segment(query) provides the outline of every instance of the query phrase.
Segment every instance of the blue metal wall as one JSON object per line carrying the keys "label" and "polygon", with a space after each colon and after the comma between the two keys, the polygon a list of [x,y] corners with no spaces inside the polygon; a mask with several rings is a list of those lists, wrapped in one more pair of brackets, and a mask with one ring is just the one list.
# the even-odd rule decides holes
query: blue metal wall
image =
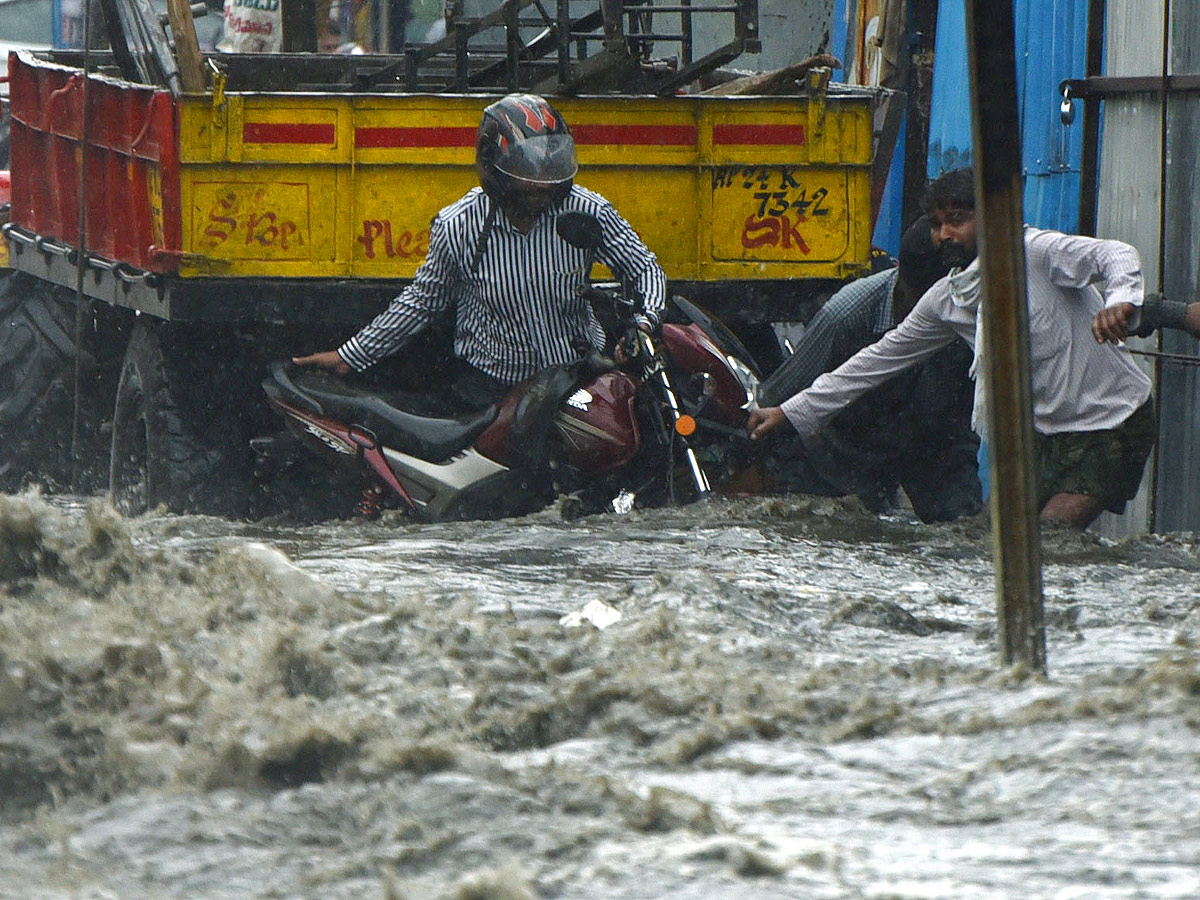
{"label": "blue metal wall", "polygon": [[[1016,70],[1022,121],[1022,154],[1025,179],[1024,210],[1027,223],[1071,232],[1077,229],[1082,127],[1064,127],[1059,116],[1059,84],[1065,79],[1085,76],[1087,0],[1015,0]],[[931,178],[971,162],[971,142],[964,0],[944,0],[939,4],[929,142],[928,173]]]}
{"label": "blue metal wall", "polygon": [[[1085,76],[1088,0],[1015,0],[1016,66],[1022,118],[1022,143],[1025,180],[1024,209],[1027,223],[1067,231],[1077,231],[1082,127],[1064,127],[1059,116],[1059,84],[1065,79]],[[943,0],[939,2],[927,169],[930,179],[971,162],[971,136],[964,0]],[[894,165],[875,233],[875,243],[894,253],[899,235],[901,165]],[[834,53],[850,56],[847,46],[848,20],[857,13],[858,0],[836,0],[832,14],[830,47]],[[903,144],[897,147],[897,159],[902,159]]]}
{"label": "blue metal wall", "polygon": [[831,36],[828,52],[840,59],[843,64],[843,68],[834,72],[833,80],[840,82],[845,82],[846,67],[850,65],[850,58],[847,52],[848,22],[849,11],[854,8],[856,0],[835,0],[831,24]]}

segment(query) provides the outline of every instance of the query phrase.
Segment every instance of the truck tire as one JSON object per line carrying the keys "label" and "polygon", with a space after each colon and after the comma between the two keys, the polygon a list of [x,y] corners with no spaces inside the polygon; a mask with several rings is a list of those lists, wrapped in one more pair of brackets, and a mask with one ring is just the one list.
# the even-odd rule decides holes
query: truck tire
{"label": "truck tire", "polygon": [[[11,272],[0,278],[0,489],[12,491],[33,482],[47,487],[66,486],[71,478],[71,436],[74,407],[75,345],[75,298],[21,273]],[[90,369],[90,356],[81,361]]]}
{"label": "truck tire", "polygon": [[250,447],[236,421],[236,399],[225,392],[217,374],[219,368],[202,354],[171,347],[156,328],[139,321],[127,345],[117,391],[114,411],[109,484],[115,506],[125,515],[137,515],[161,505],[173,512],[191,512],[236,517],[244,515],[250,492],[252,472]]}

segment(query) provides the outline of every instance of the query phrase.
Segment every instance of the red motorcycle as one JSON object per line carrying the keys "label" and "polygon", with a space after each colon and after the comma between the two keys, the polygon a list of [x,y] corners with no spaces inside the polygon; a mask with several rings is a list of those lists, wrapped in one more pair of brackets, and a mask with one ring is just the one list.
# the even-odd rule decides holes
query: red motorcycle
{"label": "red motorcycle", "polygon": [[[717,320],[681,297],[672,300],[674,310],[687,324],[666,323],[653,338],[637,327],[642,304],[626,290],[588,287],[587,296],[614,344],[620,337],[626,350],[622,364],[593,350],[571,364],[551,366],[516,386],[501,402],[483,410],[460,415],[432,414],[427,397],[367,390],[325,372],[276,362],[262,386],[274,410],[283,418],[290,434],[330,463],[366,481],[357,510],[368,515],[386,507],[399,507],[421,521],[502,517],[529,513],[565,495],[564,511],[587,512],[691,501],[755,473],[758,457],[743,428],[754,404],[760,375],[740,341]],[[601,240],[599,223],[584,214],[560,216],[557,233],[566,240],[594,254]],[[281,442],[276,437],[255,443],[264,456]]]}

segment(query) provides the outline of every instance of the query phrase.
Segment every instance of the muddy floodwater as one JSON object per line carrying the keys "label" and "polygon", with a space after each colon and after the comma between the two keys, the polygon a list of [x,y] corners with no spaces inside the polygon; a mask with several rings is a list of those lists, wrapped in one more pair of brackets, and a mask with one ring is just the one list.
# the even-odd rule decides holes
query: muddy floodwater
{"label": "muddy floodwater", "polygon": [[1200,540],[1194,535],[1151,536],[1115,543],[1092,535],[1047,531],[1043,542],[1049,678],[998,667],[989,526],[984,518],[930,528],[903,514],[879,519],[848,500],[738,500],[566,522],[552,510],[519,520],[417,527],[400,519],[297,525],[158,515],[125,521],[101,500],[0,496],[0,898],[18,900],[292,900],[731,900],[851,898],[870,900],[1120,900],[1200,897]]}

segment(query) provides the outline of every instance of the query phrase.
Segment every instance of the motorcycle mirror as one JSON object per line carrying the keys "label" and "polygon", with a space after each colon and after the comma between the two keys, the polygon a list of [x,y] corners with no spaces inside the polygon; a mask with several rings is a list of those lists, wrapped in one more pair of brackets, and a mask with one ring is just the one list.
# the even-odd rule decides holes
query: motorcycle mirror
{"label": "motorcycle mirror", "polygon": [[587,251],[594,251],[599,250],[603,243],[603,237],[602,226],[596,217],[586,213],[568,212],[559,216],[556,221],[556,231],[559,237],[576,248]]}

